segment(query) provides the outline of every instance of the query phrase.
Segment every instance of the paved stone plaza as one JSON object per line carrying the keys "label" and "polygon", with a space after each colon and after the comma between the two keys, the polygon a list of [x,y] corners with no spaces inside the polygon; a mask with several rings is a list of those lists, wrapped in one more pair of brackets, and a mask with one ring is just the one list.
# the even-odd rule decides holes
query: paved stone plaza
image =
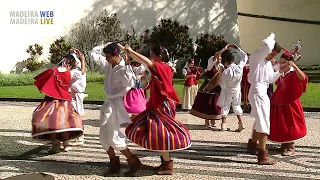
{"label": "paved stone plaza", "polygon": [[[178,113],[177,118],[187,125],[190,130],[193,140],[193,145],[187,150],[172,153],[176,173],[172,176],[154,176],[150,166],[158,166],[160,162],[159,154],[155,152],[151,152],[129,143],[130,148],[141,158],[142,163],[148,165],[143,170],[138,173],[137,179],[256,179],[320,179],[320,115],[317,113],[306,113],[308,129],[308,135],[301,140],[297,141],[297,151],[296,156],[290,157],[283,157],[277,154],[275,145],[270,145],[269,153],[280,162],[272,166],[260,166],[256,164],[257,160],[255,156],[246,154],[246,143],[250,134],[253,119],[246,114],[244,118],[245,131],[239,133],[233,132],[221,132],[203,127],[204,121],[194,117],[186,113]],[[86,142],[83,147],[75,147],[72,151],[53,155],[47,155],[47,151],[50,147],[49,143],[34,140],[30,138],[31,134],[31,115],[37,104],[33,103],[8,103],[0,102],[0,122],[1,126],[0,131],[0,179],[26,173],[43,172],[51,175],[58,179],[113,179],[116,177],[101,177],[102,172],[108,168],[108,158],[99,142],[98,136],[99,132],[99,113],[98,106],[93,105],[87,106],[86,113],[86,117],[84,121],[85,127],[85,136]],[[237,128],[237,124],[236,117],[231,114],[227,124],[232,130]],[[121,155],[121,161],[123,169],[118,179],[129,179],[123,176],[123,171],[127,170],[128,168],[125,158]]]}

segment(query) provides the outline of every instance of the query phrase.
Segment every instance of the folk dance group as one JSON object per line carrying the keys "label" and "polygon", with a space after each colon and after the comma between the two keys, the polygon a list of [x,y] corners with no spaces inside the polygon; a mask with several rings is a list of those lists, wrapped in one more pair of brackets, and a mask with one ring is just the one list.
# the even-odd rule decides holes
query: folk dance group
{"label": "folk dance group", "polygon": [[[120,160],[114,151],[119,151],[126,157],[130,168],[124,175],[134,176],[142,166],[138,157],[131,152],[126,143],[126,138],[144,148],[160,153],[161,166],[154,168],[157,175],[173,175],[173,162],[170,156],[169,152],[187,149],[191,146],[191,139],[189,131],[181,122],[176,119],[176,105],[180,101],[178,95],[173,86],[173,74],[175,70],[167,64],[170,58],[168,50],[161,45],[155,45],[151,48],[149,57],[144,56],[133,50],[128,45],[124,46],[116,43],[110,43],[106,47],[96,46],[91,52],[92,59],[105,72],[104,87],[107,98],[101,108],[100,113],[100,130],[99,139],[110,159],[110,167],[102,175],[110,175],[120,172]],[[266,146],[268,138],[274,142],[281,143],[281,149],[284,155],[293,155],[295,150],[293,141],[306,136],[306,125],[299,97],[306,91],[307,77],[294,63],[295,56],[287,51],[282,55],[279,64],[273,59],[281,50],[273,33],[263,41],[262,46],[252,53],[249,63],[248,83],[250,83],[248,98],[251,105],[251,114],[255,119],[252,136],[248,143],[248,153],[258,156],[258,164],[274,164],[275,160],[268,157]],[[82,118],[84,113],[83,102],[86,85],[85,62],[84,55],[77,49],[73,49],[59,64],[56,68],[49,69],[36,76],[34,83],[40,91],[45,94],[45,98],[35,110],[32,117],[32,138],[52,141],[52,147],[49,153],[53,154],[61,151],[69,151],[72,145],[84,145],[84,129]],[[182,107],[186,109],[192,109],[190,113],[208,121],[222,119],[221,129],[225,130],[225,122],[231,106],[239,121],[238,131],[242,131],[241,83],[244,70],[247,66],[248,58],[247,54],[235,44],[229,44],[209,59],[207,69],[194,67],[194,60],[188,60],[183,72],[186,78]],[[149,84],[150,96],[147,102],[145,92],[141,85],[142,78],[148,71],[151,76]],[[235,57],[230,53],[223,56],[224,51],[231,48],[238,49],[241,59],[239,64],[234,63]],[[271,99],[271,107],[267,91],[269,84],[275,82],[277,83],[277,88]],[[198,81],[203,73],[207,73],[205,81],[198,90]],[[120,130],[121,124],[129,123],[123,135]],[[121,51],[126,53],[125,57],[120,56]],[[220,64],[223,59],[227,63],[224,65]]]}

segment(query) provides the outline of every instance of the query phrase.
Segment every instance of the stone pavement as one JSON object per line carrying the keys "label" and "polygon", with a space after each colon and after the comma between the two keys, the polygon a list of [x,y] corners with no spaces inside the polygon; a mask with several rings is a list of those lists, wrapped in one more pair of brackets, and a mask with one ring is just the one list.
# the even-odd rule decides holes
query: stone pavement
{"label": "stone pavement", "polygon": [[[320,137],[319,133],[320,125],[320,115],[317,113],[306,113],[308,129],[308,135],[304,138],[296,142],[297,146],[297,151],[296,156],[290,157],[283,157],[277,154],[275,150],[277,146],[270,143],[270,154],[280,162],[272,166],[260,166],[256,164],[257,161],[255,156],[246,154],[246,143],[250,134],[253,119],[246,115],[243,116],[246,129],[240,133],[232,132],[220,132],[213,129],[207,129],[203,127],[204,121],[185,113],[178,113],[177,118],[187,125],[190,130],[193,141],[193,145],[188,150],[176,152],[171,154],[175,163],[175,174],[172,176],[160,176],[154,175],[150,168],[146,168],[139,172],[135,179],[280,179],[284,180],[289,179],[320,179]],[[108,158],[99,142],[98,136],[99,132],[99,112],[93,104],[90,109],[86,109],[85,128],[85,136],[86,142],[83,147],[75,147],[72,151],[48,156],[47,151],[50,147],[49,143],[31,139],[31,115],[37,104],[31,103],[0,103],[0,179],[22,174],[38,172],[43,172],[53,176],[57,179],[114,179],[115,177],[101,177],[102,172],[108,168]],[[151,152],[141,148],[129,142],[130,149],[141,158],[142,163],[152,166],[156,166],[160,164],[159,154],[155,152]],[[128,168],[125,158],[121,156],[122,170],[121,174],[117,176],[118,179],[129,179],[123,176],[123,171],[127,170]],[[228,126],[231,130],[236,129],[237,123],[235,116],[231,115],[228,119]]]}

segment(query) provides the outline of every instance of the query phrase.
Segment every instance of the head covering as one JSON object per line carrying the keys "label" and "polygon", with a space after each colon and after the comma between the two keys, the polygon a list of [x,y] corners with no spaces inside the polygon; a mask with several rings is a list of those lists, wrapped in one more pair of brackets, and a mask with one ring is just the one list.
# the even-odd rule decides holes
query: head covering
{"label": "head covering", "polygon": [[281,56],[281,58],[284,58],[288,60],[289,61],[293,61],[294,60],[293,57],[292,53],[288,51],[288,50],[283,47],[280,48],[283,49],[285,51]]}
{"label": "head covering", "polygon": [[119,55],[121,51],[120,50],[119,45],[118,47],[117,43],[112,43],[108,44],[103,50],[104,55],[105,54],[109,54],[113,56]]}
{"label": "head covering", "polygon": [[191,72],[191,70],[189,66],[187,65],[190,63],[194,63],[195,60],[192,58],[188,60],[185,65],[184,68],[185,69],[190,72]]}

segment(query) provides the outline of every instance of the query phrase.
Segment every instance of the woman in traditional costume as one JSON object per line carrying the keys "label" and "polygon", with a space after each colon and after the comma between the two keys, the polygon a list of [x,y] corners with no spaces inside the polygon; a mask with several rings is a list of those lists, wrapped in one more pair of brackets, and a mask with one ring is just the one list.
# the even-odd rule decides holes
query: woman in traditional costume
{"label": "woman in traditional costume", "polygon": [[204,72],[203,68],[196,67],[194,64],[194,59],[189,59],[191,60],[188,60],[182,71],[183,74],[185,79],[183,94],[182,103],[182,109],[187,110],[191,110],[193,104],[198,90],[198,83],[200,78],[202,74],[201,72]]}
{"label": "woman in traditional costume", "polygon": [[145,148],[153,151],[157,151],[161,153],[161,160],[162,162],[160,166],[156,168],[156,174],[161,175],[169,175],[173,174],[173,162],[169,155],[169,151],[176,151],[186,149],[191,146],[191,141],[189,131],[182,123],[175,119],[176,113],[175,109],[176,105],[179,101],[179,98],[173,86],[173,76],[174,70],[165,62],[169,62],[169,53],[163,46],[159,45],[151,48],[150,55],[151,60],[144,56],[134,51],[128,46],[125,48],[130,56],[147,67],[152,75],[149,87],[150,87],[150,98],[147,104],[147,109],[141,113],[131,121],[134,122],[127,127],[125,132],[128,138],[133,142]]}
{"label": "woman in traditional costume", "polygon": [[77,111],[74,108],[72,104],[72,98],[69,92],[70,83],[71,77],[70,71],[71,65],[75,60],[74,56],[68,53],[62,62],[62,66],[54,68],[49,69],[36,76],[34,84],[36,85],[40,92],[46,94],[43,100],[33,113],[32,120],[32,138],[44,140],[52,140],[52,147],[49,153],[58,153],[60,149],[60,141],[63,141],[63,150],[66,151],[70,150],[68,140],[76,138],[83,134],[83,123],[81,118]]}
{"label": "woman in traditional costume", "polygon": [[215,127],[215,120],[218,120],[222,118],[221,113],[221,107],[217,106],[217,102],[221,90],[220,83],[221,79],[221,75],[225,67],[221,63],[222,58],[221,54],[228,49],[225,47],[214,55],[215,56],[210,57],[208,61],[208,65],[206,70],[207,74],[207,77],[199,89],[195,99],[194,103],[190,112],[193,115],[205,119],[205,126],[210,128],[211,127]]}
{"label": "woman in traditional costume", "polygon": [[281,147],[282,155],[287,156],[292,156],[295,152],[295,148],[294,141],[306,136],[307,131],[305,119],[301,103],[300,98],[306,91],[308,80],[308,78],[305,73],[303,73],[295,63],[295,60],[299,60],[301,57],[292,55],[297,54],[297,50],[293,54],[287,51],[283,53],[280,59],[280,69],[284,72],[276,82],[277,88],[272,97],[271,102],[270,129],[270,134],[268,138],[273,142],[281,143]]}
{"label": "woman in traditional costume", "polygon": [[250,54],[247,53],[248,58],[249,58],[244,68],[243,69],[243,74],[241,84],[241,93],[242,97],[241,100],[244,107],[244,112],[249,113],[250,113],[251,109],[250,104],[248,99],[248,95],[250,87],[250,83],[248,81],[248,74],[250,70],[249,63],[250,58]]}
{"label": "woman in traditional costume", "polygon": [[[85,60],[83,53],[82,53],[77,49],[73,48],[71,54],[74,56],[75,60],[71,65],[71,72],[70,70],[71,76],[71,80],[70,85],[71,83],[70,91],[72,98],[72,103],[75,109],[79,114],[79,115],[83,117],[85,115],[83,102],[85,97],[88,95],[86,93],[85,95],[86,83]],[[77,137],[73,142],[68,143],[72,146],[84,145],[84,134],[78,138]]]}
{"label": "woman in traditional costume", "polygon": [[146,70],[145,66],[133,60],[131,62],[132,69],[135,75],[135,83],[134,87],[131,88],[125,96],[124,99],[124,105],[131,118],[132,119],[142,112],[146,109],[146,99],[145,92],[142,86],[142,82],[141,80],[144,75]]}

